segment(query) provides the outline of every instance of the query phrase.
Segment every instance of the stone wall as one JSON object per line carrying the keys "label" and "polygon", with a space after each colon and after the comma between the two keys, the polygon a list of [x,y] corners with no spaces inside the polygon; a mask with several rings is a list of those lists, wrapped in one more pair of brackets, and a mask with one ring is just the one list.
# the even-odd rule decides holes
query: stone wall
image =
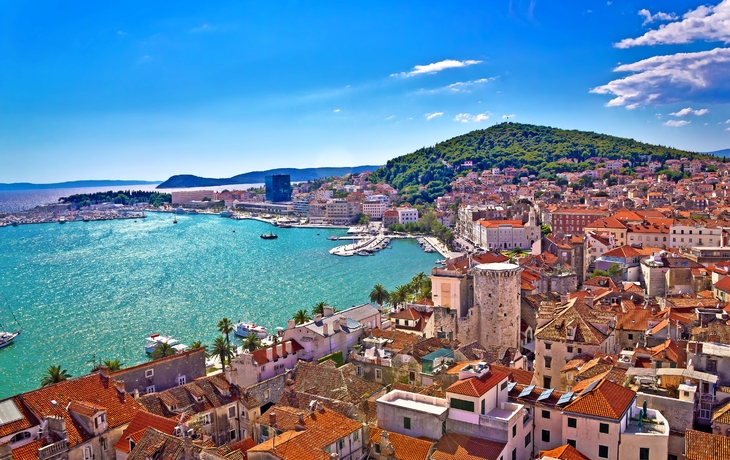
{"label": "stone wall", "polygon": [[642,407],[645,400],[649,409],[658,410],[667,420],[670,429],[668,454],[672,455],[676,455],[678,459],[685,459],[684,455],[684,435],[685,429],[693,427],[694,411],[694,403],[690,401],[684,401],[677,399],[654,395],[638,392],[636,402],[637,407]]}
{"label": "stone wall", "polygon": [[184,376],[187,383],[206,375],[205,358],[205,348],[199,348],[176,355],[152,361],[111,373],[110,375],[114,380],[123,382],[126,392],[131,394],[136,390],[141,394],[145,394],[148,387],[154,386],[154,391],[160,392],[179,385],[179,378]]}

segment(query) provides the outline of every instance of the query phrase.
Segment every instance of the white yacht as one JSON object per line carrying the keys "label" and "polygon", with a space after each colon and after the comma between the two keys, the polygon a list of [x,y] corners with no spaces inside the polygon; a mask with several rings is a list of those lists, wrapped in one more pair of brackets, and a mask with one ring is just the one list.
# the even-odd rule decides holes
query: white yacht
{"label": "white yacht", "polygon": [[145,339],[145,352],[149,354],[153,353],[157,346],[162,343],[166,343],[179,352],[182,347],[187,348],[184,344],[182,344],[171,336],[168,335],[152,334]]}
{"label": "white yacht", "polygon": [[241,337],[246,337],[253,334],[260,338],[265,338],[269,335],[265,327],[252,323],[242,322],[238,322],[234,327],[234,334]]}

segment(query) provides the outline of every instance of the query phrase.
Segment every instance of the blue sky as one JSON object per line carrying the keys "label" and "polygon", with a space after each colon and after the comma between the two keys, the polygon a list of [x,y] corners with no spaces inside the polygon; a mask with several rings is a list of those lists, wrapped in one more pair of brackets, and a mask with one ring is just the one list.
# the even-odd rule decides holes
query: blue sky
{"label": "blue sky", "polygon": [[218,178],[268,168],[381,164],[391,158],[446,139],[507,120],[606,133],[696,151],[730,148],[730,0],[703,3],[696,1],[573,1],[507,0],[443,2],[177,2],[20,2],[1,0],[0,33],[0,182],[51,182],[82,179],[163,179],[183,172]]}

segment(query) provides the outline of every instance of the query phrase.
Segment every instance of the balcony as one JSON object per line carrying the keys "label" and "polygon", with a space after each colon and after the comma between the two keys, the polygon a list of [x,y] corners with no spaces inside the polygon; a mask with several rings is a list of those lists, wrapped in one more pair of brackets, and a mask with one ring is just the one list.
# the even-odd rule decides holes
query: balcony
{"label": "balcony", "polygon": [[638,418],[641,408],[637,407],[632,407],[631,416],[623,435],[652,436],[668,436],[669,432],[669,425],[667,421],[659,411],[651,409],[647,409],[647,413],[643,418],[643,422],[640,427]]}
{"label": "balcony", "polygon": [[54,457],[63,455],[68,451],[68,447],[67,440],[62,440],[57,442],[43,447],[38,450],[38,456],[39,460],[45,460],[50,459]]}

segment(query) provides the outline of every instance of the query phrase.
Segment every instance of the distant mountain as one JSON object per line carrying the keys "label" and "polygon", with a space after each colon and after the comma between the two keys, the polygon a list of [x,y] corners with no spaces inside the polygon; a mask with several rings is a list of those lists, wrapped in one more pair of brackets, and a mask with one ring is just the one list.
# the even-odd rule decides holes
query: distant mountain
{"label": "distant mountain", "polygon": [[[699,154],[598,133],[516,123],[502,123],[485,129],[471,132],[390,160],[369,178],[375,182],[386,182],[398,189],[408,201],[431,201],[445,192],[456,177],[465,175],[469,170],[482,171],[494,168],[525,168],[529,174],[554,180],[557,173],[583,171],[595,168],[595,163],[585,161],[592,157],[629,160],[634,164],[640,163],[650,155],[655,159],[694,157]],[[426,186],[425,190],[418,186]]]}
{"label": "distant mountain", "polygon": [[719,156],[723,157],[730,156],[730,149],[722,149],[724,150],[720,150],[711,152],[706,152],[706,154],[710,155]]}
{"label": "distant mountain", "polygon": [[171,177],[156,188],[160,189],[175,188],[203,187],[208,186],[219,186],[235,184],[253,184],[265,182],[265,176],[275,174],[289,174],[292,182],[306,181],[335,176],[342,176],[352,172],[356,174],[368,171],[374,171],[382,166],[358,166],[356,167],[340,167],[306,168],[301,169],[293,168],[281,168],[262,171],[255,171],[241,174],[228,178],[206,178],[193,175],[176,175]]}
{"label": "distant mountain", "polygon": [[80,181],[74,181],[46,184],[24,183],[0,183],[0,191],[38,190],[62,188],[107,187],[112,187],[134,185],[147,185],[160,183],[157,181],[127,180],[82,180]]}

